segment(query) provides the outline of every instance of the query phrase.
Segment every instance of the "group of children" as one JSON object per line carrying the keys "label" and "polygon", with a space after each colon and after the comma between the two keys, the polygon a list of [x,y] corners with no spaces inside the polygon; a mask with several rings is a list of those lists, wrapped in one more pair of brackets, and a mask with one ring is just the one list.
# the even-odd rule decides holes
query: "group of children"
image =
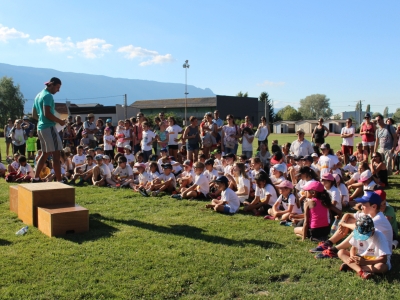
{"label": "group of children", "polygon": [[[358,164],[351,156],[348,164],[344,166],[339,157],[333,158],[330,150],[304,157],[295,157],[288,153],[276,151],[267,164],[258,157],[247,158],[244,154],[238,158],[232,153],[224,155],[219,149],[214,150],[209,160],[202,158],[194,164],[187,160],[181,164],[168,154],[168,149],[162,148],[159,156],[149,154],[148,161],[144,160],[147,154],[140,152],[133,156],[130,145],[125,145],[113,159],[107,153],[106,147],[85,150],[82,144],[76,148],[76,154],[72,156],[68,148],[61,154],[62,172],[66,183],[77,186],[87,184],[120,188],[129,188],[145,197],[156,196],[168,193],[175,199],[212,200],[206,207],[222,213],[235,214],[243,207],[243,211],[259,216],[263,215],[265,220],[278,220],[282,226],[294,226],[294,233],[303,239],[310,238],[320,244],[309,252],[316,253],[316,258],[340,258],[343,262],[341,271],[355,270],[359,276],[365,279],[370,278],[373,273],[383,273],[391,269],[390,256],[398,234],[396,216],[393,209],[386,201],[383,187],[377,183],[367,163]],[[8,170],[7,181],[28,182],[34,175],[34,170],[27,162],[25,157],[16,155],[13,162],[6,168],[0,164],[0,174]],[[55,178],[50,162],[40,172],[39,178],[43,181],[50,181]],[[360,212],[343,214],[343,210],[352,207]],[[330,148],[328,144],[323,144],[320,149]],[[333,225],[338,228],[335,232],[331,230]],[[335,246],[344,237],[345,241]]]}

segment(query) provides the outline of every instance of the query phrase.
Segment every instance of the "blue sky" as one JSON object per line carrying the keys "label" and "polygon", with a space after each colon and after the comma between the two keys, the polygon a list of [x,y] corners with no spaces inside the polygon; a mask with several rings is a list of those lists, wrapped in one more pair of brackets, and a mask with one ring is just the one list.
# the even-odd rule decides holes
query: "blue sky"
{"label": "blue sky", "polygon": [[203,88],[211,88],[215,94],[234,95],[241,90],[257,98],[262,91],[267,91],[278,108],[289,104],[297,108],[300,99],[315,93],[326,94],[331,100],[331,106],[334,112],[353,110],[358,100],[365,100],[362,105],[370,104],[372,111],[382,111],[386,105],[392,113],[400,104],[399,98],[400,92],[400,17],[400,1],[222,1],[133,1],[73,0],[60,2],[24,1],[10,1],[0,0],[0,62],[16,65],[49,68],[65,71],[166,82],[184,82],[183,61],[189,59],[188,83]]}

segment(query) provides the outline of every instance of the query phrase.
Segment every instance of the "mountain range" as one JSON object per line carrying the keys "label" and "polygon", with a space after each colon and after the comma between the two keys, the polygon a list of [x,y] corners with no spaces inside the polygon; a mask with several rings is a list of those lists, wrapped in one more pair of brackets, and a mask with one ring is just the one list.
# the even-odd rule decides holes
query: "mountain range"
{"label": "mountain range", "polygon": [[[137,100],[149,100],[179,98],[184,98],[185,85],[180,83],[168,83],[146,80],[118,78],[109,77],[101,75],[95,75],[60,71],[51,69],[17,66],[0,63],[0,77],[7,76],[13,78],[15,84],[19,84],[21,91],[26,99],[25,110],[30,111],[35,97],[40,90],[44,87],[43,83],[53,77],[59,77],[62,82],[62,87],[61,92],[54,97],[56,102],[63,102],[67,100],[77,104],[92,103],[97,103],[105,105],[123,104],[123,94],[127,94],[127,99],[128,105]],[[212,90],[208,88],[202,89],[188,84],[189,97],[209,97],[215,95]]]}

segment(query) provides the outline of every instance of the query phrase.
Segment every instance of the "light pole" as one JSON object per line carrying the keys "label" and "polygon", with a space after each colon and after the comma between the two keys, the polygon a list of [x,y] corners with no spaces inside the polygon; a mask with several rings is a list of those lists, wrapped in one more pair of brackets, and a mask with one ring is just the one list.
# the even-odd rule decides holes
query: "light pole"
{"label": "light pole", "polygon": [[188,96],[187,87],[187,69],[191,66],[188,64],[188,60],[187,59],[183,65],[183,68],[185,68],[185,109],[184,120],[184,124],[186,127],[187,117],[187,94]]}

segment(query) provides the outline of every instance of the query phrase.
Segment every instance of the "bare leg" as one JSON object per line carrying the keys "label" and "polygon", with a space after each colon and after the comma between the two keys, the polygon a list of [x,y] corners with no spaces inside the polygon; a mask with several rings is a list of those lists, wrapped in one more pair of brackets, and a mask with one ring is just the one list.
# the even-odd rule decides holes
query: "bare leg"
{"label": "bare leg", "polygon": [[[36,170],[39,170],[39,172],[37,172],[36,176],[38,176],[40,172],[40,170],[42,170],[44,165],[45,165],[46,162],[48,157],[50,154],[51,153],[46,153],[42,152],[41,156],[39,158],[36,166]],[[61,170],[60,171],[61,173]]]}

